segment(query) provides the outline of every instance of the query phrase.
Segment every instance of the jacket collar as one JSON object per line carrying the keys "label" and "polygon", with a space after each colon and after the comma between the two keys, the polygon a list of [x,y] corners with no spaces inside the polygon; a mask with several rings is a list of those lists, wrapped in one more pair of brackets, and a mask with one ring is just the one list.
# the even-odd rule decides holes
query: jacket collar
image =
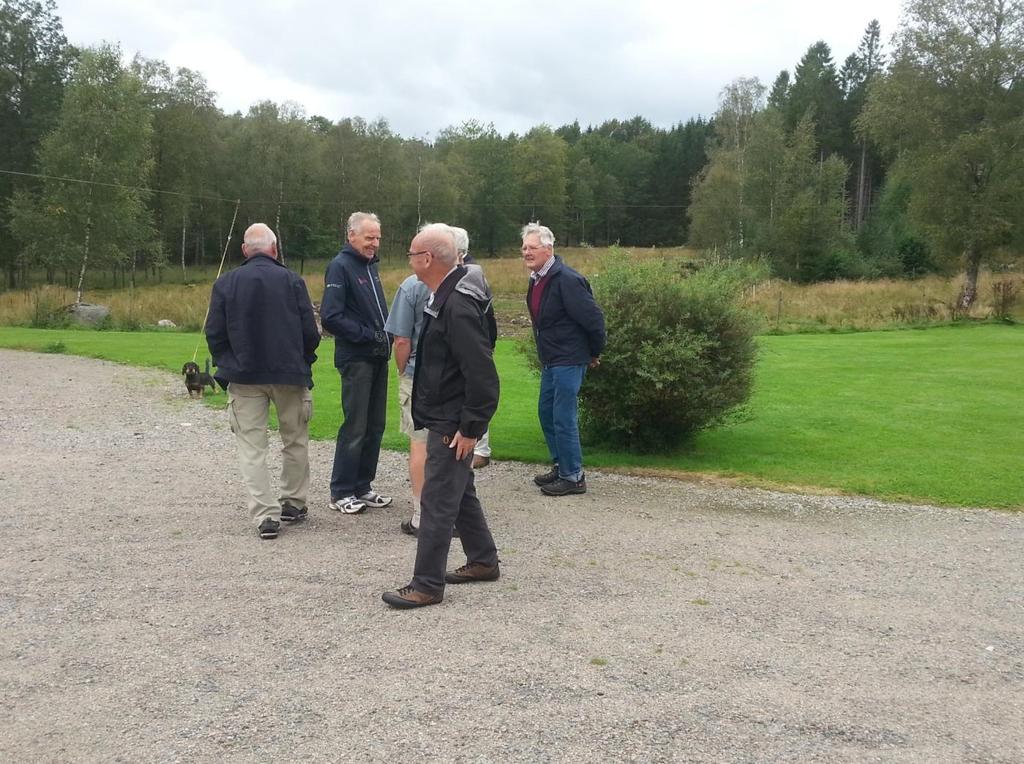
{"label": "jacket collar", "polygon": [[377,263],[379,262],[379,255],[375,254],[370,260],[368,260],[353,248],[350,244],[346,243],[341,251],[342,254],[346,254],[365,266]]}
{"label": "jacket collar", "polygon": [[547,261],[540,271],[530,273],[530,281],[531,285],[561,269],[562,265],[560,257],[553,254],[551,258]]}
{"label": "jacket collar", "polygon": [[450,295],[455,289],[461,279],[466,275],[467,269],[463,266],[458,266],[446,276],[444,280],[435,292],[433,299],[429,307],[425,308],[425,312],[436,318],[439,314],[444,304]]}
{"label": "jacket collar", "polygon": [[242,264],[243,266],[258,259],[268,261],[281,267],[285,267],[279,260],[263,253],[257,253],[245,259]]}

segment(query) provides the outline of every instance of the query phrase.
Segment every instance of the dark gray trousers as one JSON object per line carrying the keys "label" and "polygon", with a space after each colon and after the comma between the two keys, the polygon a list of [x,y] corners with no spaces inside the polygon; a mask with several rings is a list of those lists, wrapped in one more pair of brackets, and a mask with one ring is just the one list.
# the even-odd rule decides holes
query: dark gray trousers
{"label": "dark gray trousers", "polygon": [[382,439],[386,426],[386,409],[388,378],[388,363],[386,357],[381,359],[348,361],[339,370],[342,385],[341,398],[344,419],[338,432],[330,489],[332,499],[354,495],[359,496],[371,491],[371,482],[375,479]]}
{"label": "dark gray trousers", "polygon": [[498,561],[497,550],[475,490],[474,473],[471,467],[473,455],[472,451],[462,460],[455,459],[455,449],[449,448],[450,439],[436,432],[428,431],[424,484],[421,497],[421,512],[414,575],[411,584],[415,590],[431,594],[442,594],[445,586],[444,579],[453,528],[457,528],[467,561],[495,565]]}

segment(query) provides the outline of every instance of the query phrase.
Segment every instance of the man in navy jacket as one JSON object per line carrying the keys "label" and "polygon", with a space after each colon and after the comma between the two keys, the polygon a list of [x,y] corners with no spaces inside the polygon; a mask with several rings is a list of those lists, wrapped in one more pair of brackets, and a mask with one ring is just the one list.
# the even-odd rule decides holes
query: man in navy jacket
{"label": "man in navy jacket", "polygon": [[[305,517],[310,476],[308,457],[308,425],[312,410],[312,366],[320,339],[305,281],[278,262],[276,237],[268,226],[258,222],[246,230],[242,247],[245,263],[219,278],[213,287],[205,334],[219,379],[227,380],[229,424],[236,437],[242,475],[250,496],[248,509],[262,539],[277,538],[280,520],[297,521]],[[268,449],[267,422],[270,401],[276,405],[282,442],[282,467],[279,498],[272,494],[266,461]]]}
{"label": "man in navy jacket", "polygon": [[375,478],[381,443],[386,423],[386,404],[391,340],[384,328],[388,313],[387,304],[379,276],[377,252],[381,241],[380,221],[374,213],[356,212],[349,217],[347,225],[347,243],[327,267],[321,313],[322,326],[335,337],[335,365],[341,375],[343,420],[338,432],[330,487],[331,497],[329,508],[347,514],[361,513],[367,507],[387,507],[393,500],[373,491],[371,484]]}
{"label": "man in navy jacket", "polygon": [[594,298],[588,281],[553,253],[554,236],[550,229],[531,222],[522,229],[522,257],[531,272],[527,298],[538,354],[542,369],[538,414],[553,465],[551,470],[533,478],[544,494],[555,496],[586,493],[586,485],[578,427],[578,394],[587,368],[596,368],[606,340],[604,317]]}

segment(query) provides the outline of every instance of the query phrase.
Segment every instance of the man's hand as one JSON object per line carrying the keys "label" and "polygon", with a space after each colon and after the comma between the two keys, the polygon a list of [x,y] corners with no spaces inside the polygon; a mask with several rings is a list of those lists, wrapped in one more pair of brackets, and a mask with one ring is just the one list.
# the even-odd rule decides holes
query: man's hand
{"label": "man's hand", "polygon": [[589,369],[596,369],[600,364],[600,357],[592,357],[588,365]]}
{"label": "man's hand", "polygon": [[456,448],[456,459],[462,461],[468,455],[472,454],[477,442],[477,438],[470,438],[463,435],[459,432],[456,432],[448,448]]}

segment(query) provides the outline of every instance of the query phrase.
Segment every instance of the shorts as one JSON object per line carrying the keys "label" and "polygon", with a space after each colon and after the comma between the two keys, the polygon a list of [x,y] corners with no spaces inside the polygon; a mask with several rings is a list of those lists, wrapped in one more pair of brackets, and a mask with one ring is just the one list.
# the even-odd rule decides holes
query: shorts
{"label": "shorts", "polygon": [[415,429],[411,411],[413,378],[404,374],[399,377],[400,432],[406,435],[410,440],[425,443],[427,439],[427,429]]}

